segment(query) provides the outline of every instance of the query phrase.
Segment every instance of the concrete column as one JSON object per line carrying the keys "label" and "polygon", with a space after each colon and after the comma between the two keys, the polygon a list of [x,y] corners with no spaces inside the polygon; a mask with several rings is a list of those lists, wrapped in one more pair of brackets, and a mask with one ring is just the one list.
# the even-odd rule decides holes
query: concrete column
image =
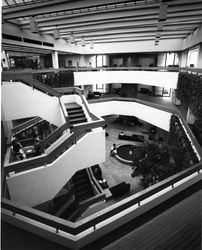
{"label": "concrete column", "polygon": [[7,136],[8,138],[8,136],[13,128],[13,124],[12,121],[3,121],[3,125],[6,138]]}
{"label": "concrete column", "polygon": [[10,69],[9,68],[8,56],[7,53],[3,50],[1,54],[2,58],[2,68]]}
{"label": "concrete column", "polygon": [[103,55],[103,65],[101,66],[109,66],[107,67],[111,66],[108,64],[110,64],[109,55]]}
{"label": "concrete column", "polygon": [[202,68],[202,44],[201,42],[199,49],[198,59],[197,66],[195,67],[199,68]]}
{"label": "concrete column", "polygon": [[59,69],[59,64],[58,55],[58,51],[53,51],[52,54],[52,64],[54,69]]}

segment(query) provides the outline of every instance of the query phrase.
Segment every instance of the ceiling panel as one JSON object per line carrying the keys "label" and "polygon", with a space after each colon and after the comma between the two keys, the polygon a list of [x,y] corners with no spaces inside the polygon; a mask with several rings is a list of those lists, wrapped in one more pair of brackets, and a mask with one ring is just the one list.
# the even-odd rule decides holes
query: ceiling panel
{"label": "ceiling panel", "polygon": [[3,0],[3,20],[15,22],[19,25],[21,29],[30,30],[30,20],[34,19],[38,24],[40,34],[44,34],[53,35],[55,29],[60,30],[61,38],[68,40],[73,33],[76,42],[80,42],[82,39],[98,43],[106,43],[110,41],[118,42],[131,41],[140,41],[151,40],[155,41],[160,15],[163,7],[165,10],[165,19],[158,27],[161,27],[160,39],[184,38],[202,25],[202,0],[173,0],[167,1],[163,0],[139,0],[135,1],[125,0],[76,0],[72,1],[64,0]]}

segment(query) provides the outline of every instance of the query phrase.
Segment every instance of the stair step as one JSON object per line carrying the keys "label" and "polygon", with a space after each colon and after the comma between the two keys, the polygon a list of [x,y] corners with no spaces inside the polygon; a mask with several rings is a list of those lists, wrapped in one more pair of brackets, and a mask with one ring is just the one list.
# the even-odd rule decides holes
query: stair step
{"label": "stair step", "polygon": [[69,107],[71,108],[67,107],[66,108],[67,112],[78,111],[82,110],[82,107],[80,106],[76,107]]}
{"label": "stair step", "polygon": [[79,115],[80,114],[84,114],[83,110],[79,110],[75,111],[70,111],[72,112],[67,111],[69,117],[70,116],[78,114]]}
{"label": "stair step", "polygon": [[80,119],[82,118],[79,118],[75,119],[71,119],[70,121],[70,125],[74,124],[87,122],[87,119],[86,118]]}
{"label": "stair step", "polygon": [[77,193],[84,190],[89,190],[91,187],[87,179],[86,182],[85,182],[80,185],[76,185],[74,188],[75,192]]}
{"label": "stair step", "polygon": [[80,113],[76,114],[69,114],[69,119],[80,118],[85,118],[85,114],[83,113],[78,114]]}

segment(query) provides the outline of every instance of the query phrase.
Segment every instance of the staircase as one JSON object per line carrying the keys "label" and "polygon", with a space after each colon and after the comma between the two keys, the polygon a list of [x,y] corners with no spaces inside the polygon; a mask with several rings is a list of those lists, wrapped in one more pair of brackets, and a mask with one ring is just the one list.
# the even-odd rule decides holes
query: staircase
{"label": "staircase", "polygon": [[72,182],[74,187],[75,193],[75,200],[79,203],[89,198],[94,196],[94,194],[91,185],[86,169],[82,169],[84,170],[77,171],[72,178]]}
{"label": "staircase", "polygon": [[82,107],[75,103],[71,103],[73,104],[68,104],[68,106],[66,106],[66,110],[68,114],[70,125],[71,126],[75,124],[77,124],[87,122],[87,119],[82,108]]}

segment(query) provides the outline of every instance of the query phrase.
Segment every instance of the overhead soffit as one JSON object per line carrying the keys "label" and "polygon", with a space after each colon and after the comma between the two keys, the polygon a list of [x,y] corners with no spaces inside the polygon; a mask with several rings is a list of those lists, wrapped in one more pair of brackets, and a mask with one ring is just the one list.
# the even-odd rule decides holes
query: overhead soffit
{"label": "overhead soffit", "polygon": [[[170,39],[182,39],[186,37],[190,34],[202,24],[202,0],[174,0],[170,1],[154,0],[139,0],[135,1],[125,0],[93,0],[76,0],[72,1],[64,0],[3,0],[2,4],[3,8],[3,18],[5,21],[14,22],[19,25],[21,29],[30,30],[30,19],[34,19],[38,24],[40,34],[44,34],[53,35],[55,29],[60,30],[60,37],[69,40],[70,34],[74,35],[75,41],[79,44],[83,37],[87,43],[93,42],[96,43],[109,43],[129,41],[141,41],[150,40],[154,41],[159,36],[159,40]],[[165,20],[161,21],[159,19],[162,5],[167,5],[165,16]],[[157,30],[157,26],[162,28]]]}

